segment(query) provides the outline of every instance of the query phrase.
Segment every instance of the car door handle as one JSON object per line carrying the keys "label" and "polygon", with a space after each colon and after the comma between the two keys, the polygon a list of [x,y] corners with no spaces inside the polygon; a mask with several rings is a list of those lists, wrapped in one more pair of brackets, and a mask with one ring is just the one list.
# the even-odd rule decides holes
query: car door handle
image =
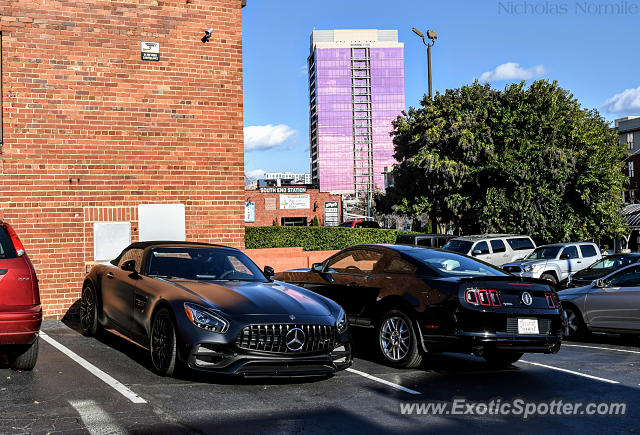
{"label": "car door handle", "polygon": [[578,260],[577,263],[582,263],[582,261],[580,260]]}
{"label": "car door handle", "polygon": [[113,279],[114,277],[113,273],[112,272],[108,272],[110,273],[106,273],[108,274],[106,275],[108,279]]}

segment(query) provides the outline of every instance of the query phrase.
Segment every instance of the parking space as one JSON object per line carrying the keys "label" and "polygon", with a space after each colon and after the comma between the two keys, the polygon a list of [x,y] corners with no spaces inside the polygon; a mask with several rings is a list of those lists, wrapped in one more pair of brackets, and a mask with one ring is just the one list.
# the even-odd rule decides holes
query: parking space
{"label": "parking space", "polygon": [[[566,343],[558,355],[525,355],[522,361],[504,370],[492,370],[479,358],[448,354],[431,356],[419,370],[400,370],[381,365],[369,352],[357,352],[353,369],[328,378],[250,379],[229,378],[184,372],[173,378],[163,378],[151,373],[146,350],[114,334],[108,334],[99,340],[81,336],[73,326],[47,320],[42,327],[47,338],[40,341],[40,358],[34,372],[14,372],[0,365],[0,433],[42,433],[59,431],[85,433],[157,433],[165,432],[204,433],[229,431],[244,433],[269,432],[303,432],[308,433],[361,432],[422,433],[426,430],[446,433],[467,430],[472,423],[477,431],[512,432],[516,424],[521,431],[538,433],[547,430],[592,433],[609,432],[630,433],[640,426],[634,400],[640,391],[638,369],[640,350],[635,339],[612,341],[604,338],[586,342]],[[560,400],[567,402],[627,402],[627,416],[531,416],[525,420],[520,416],[488,415],[402,415],[401,406],[413,403],[449,403],[456,398],[474,402],[497,400],[504,402],[520,399],[537,402]],[[366,334],[355,337],[362,350],[367,338]]]}

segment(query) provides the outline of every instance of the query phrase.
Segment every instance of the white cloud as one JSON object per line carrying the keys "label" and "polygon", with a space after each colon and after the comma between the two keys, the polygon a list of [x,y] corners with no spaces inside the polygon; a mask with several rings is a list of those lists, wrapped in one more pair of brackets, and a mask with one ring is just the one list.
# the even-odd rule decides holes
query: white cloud
{"label": "white cloud", "polygon": [[606,101],[602,108],[603,111],[610,113],[623,113],[627,114],[630,112],[640,112],[640,86],[634,89],[627,89],[622,92],[615,95]]}
{"label": "white cloud", "polygon": [[268,125],[244,127],[244,137],[245,151],[265,150],[274,148],[282,144],[297,131],[288,126],[283,124],[275,125],[268,124]]}
{"label": "white cloud", "polygon": [[265,172],[265,171],[261,169],[257,169],[255,170],[249,171],[245,173],[245,178],[248,180],[254,181],[258,179],[264,178]]}
{"label": "white cloud", "polygon": [[308,74],[308,68],[307,64],[303,64],[298,68],[298,72],[300,76],[307,76]]}
{"label": "white cloud", "polygon": [[527,80],[545,73],[545,69],[543,65],[539,65],[528,68],[521,67],[519,63],[512,62],[508,62],[498,66],[493,70],[485,72],[479,77],[480,82],[489,81],[514,80]]}

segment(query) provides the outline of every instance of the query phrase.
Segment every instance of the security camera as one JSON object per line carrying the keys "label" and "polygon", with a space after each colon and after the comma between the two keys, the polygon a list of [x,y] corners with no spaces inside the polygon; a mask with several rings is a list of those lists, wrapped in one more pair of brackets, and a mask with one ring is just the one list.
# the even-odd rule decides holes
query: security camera
{"label": "security camera", "polygon": [[212,36],[214,29],[212,28],[208,28],[210,29],[205,30],[205,34],[201,39],[202,42],[205,43],[209,41],[211,36]]}

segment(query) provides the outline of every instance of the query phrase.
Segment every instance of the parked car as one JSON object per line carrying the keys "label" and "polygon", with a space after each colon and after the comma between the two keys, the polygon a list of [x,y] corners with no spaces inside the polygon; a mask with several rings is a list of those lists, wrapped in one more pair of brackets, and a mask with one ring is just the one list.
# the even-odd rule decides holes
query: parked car
{"label": "parked car", "polygon": [[420,246],[434,248],[442,248],[449,240],[455,236],[447,234],[398,234],[396,238],[395,244],[409,245],[414,246]]}
{"label": "parked car", "polygon": [[330,298],[343,306],[350,324],[357,327],[375,328],[375,343],[371,343],[385,362],[395,367],[417,367],[424,355],[433,352],[447,351],[478,354],[495,366],[505,366],[518,360],[524,352],[556,353],[560,348],[562,335],[560,307],[556,294],[546,281],[514,277],[491,265],[463,255],[443,250],[399,245],[358,245],[341,251],[309,269],[297,269],[275,274],[275,279],[302,286]]}
{"label": "parked car", "polygon": [[171,375],[179,362],[192,369],[229,374],[256,375],[313,375],[331,373],[351,366],[351,345],[346,315],[340,306],[331,300],[299,287],[271,281],[265,274],[271,275],[274,269],[266,267],[264,273],[244,254],[236,249],[211,244],[184,242],[140,242],[129,245],[113,262],[93,267],[83,284],[81,303],[81,325],[84,335],[94,335],[102,328],[112,328],[149,349],[153,369],[160,375]]}
{"label": "parked car", "polygon": [[634,263],[640,262],[640,253],[628,253],[626,254],[616,254],[607,256],[597,261],[590,266],[569,276],[566,282],[563,286],[565,288],[579,287],[589,284],[595,280],[610,274],[616,270]]}
{"label": "parked car", "polygon": [[35,270],[26,253],[23,245],[15,232],[9,224],[0,219],[0,354],[6,356],[12,369],[19,370],[31,370],[35,367],[38,356],[38,335],[42,320],[42,310],[40,302],[39,288]]}
{"label": "parked car", "polygon": [[443,246],[443,249],[474,257],[482,261],[498,266],[524,258],[534,250],[535,244],[530,237],[521,235],[505,234],[486,234],[484,235],[476,235],[457,237],[450,240]]}
{"label": "parked car", "polygon": [[549,281],[554,285],[567,279],[570,275],[588,267],[602,258],[599,250],[596,244],[589,242],[583,242],[579,243],[569,243],[545,245],[538,247],[521,262],[516,262],[503,265],[502,268],[506,271],[517,276],[538,278]]}
{"label": "parked car", "polygon": [[377,221],[357,220],[349,220],[351,221],[346,221],[340,224],[339,223],[339,227],[348,228],[380,228],[380,226]]}
{"label": "parked car", "polygon": [[640,264],[634,263],[614,271],[596,280],[585,286],[563,290],[558,293],[566,316],[565,336],[569,338],[579,338],[590,332],[606,332],[640,334]]}

